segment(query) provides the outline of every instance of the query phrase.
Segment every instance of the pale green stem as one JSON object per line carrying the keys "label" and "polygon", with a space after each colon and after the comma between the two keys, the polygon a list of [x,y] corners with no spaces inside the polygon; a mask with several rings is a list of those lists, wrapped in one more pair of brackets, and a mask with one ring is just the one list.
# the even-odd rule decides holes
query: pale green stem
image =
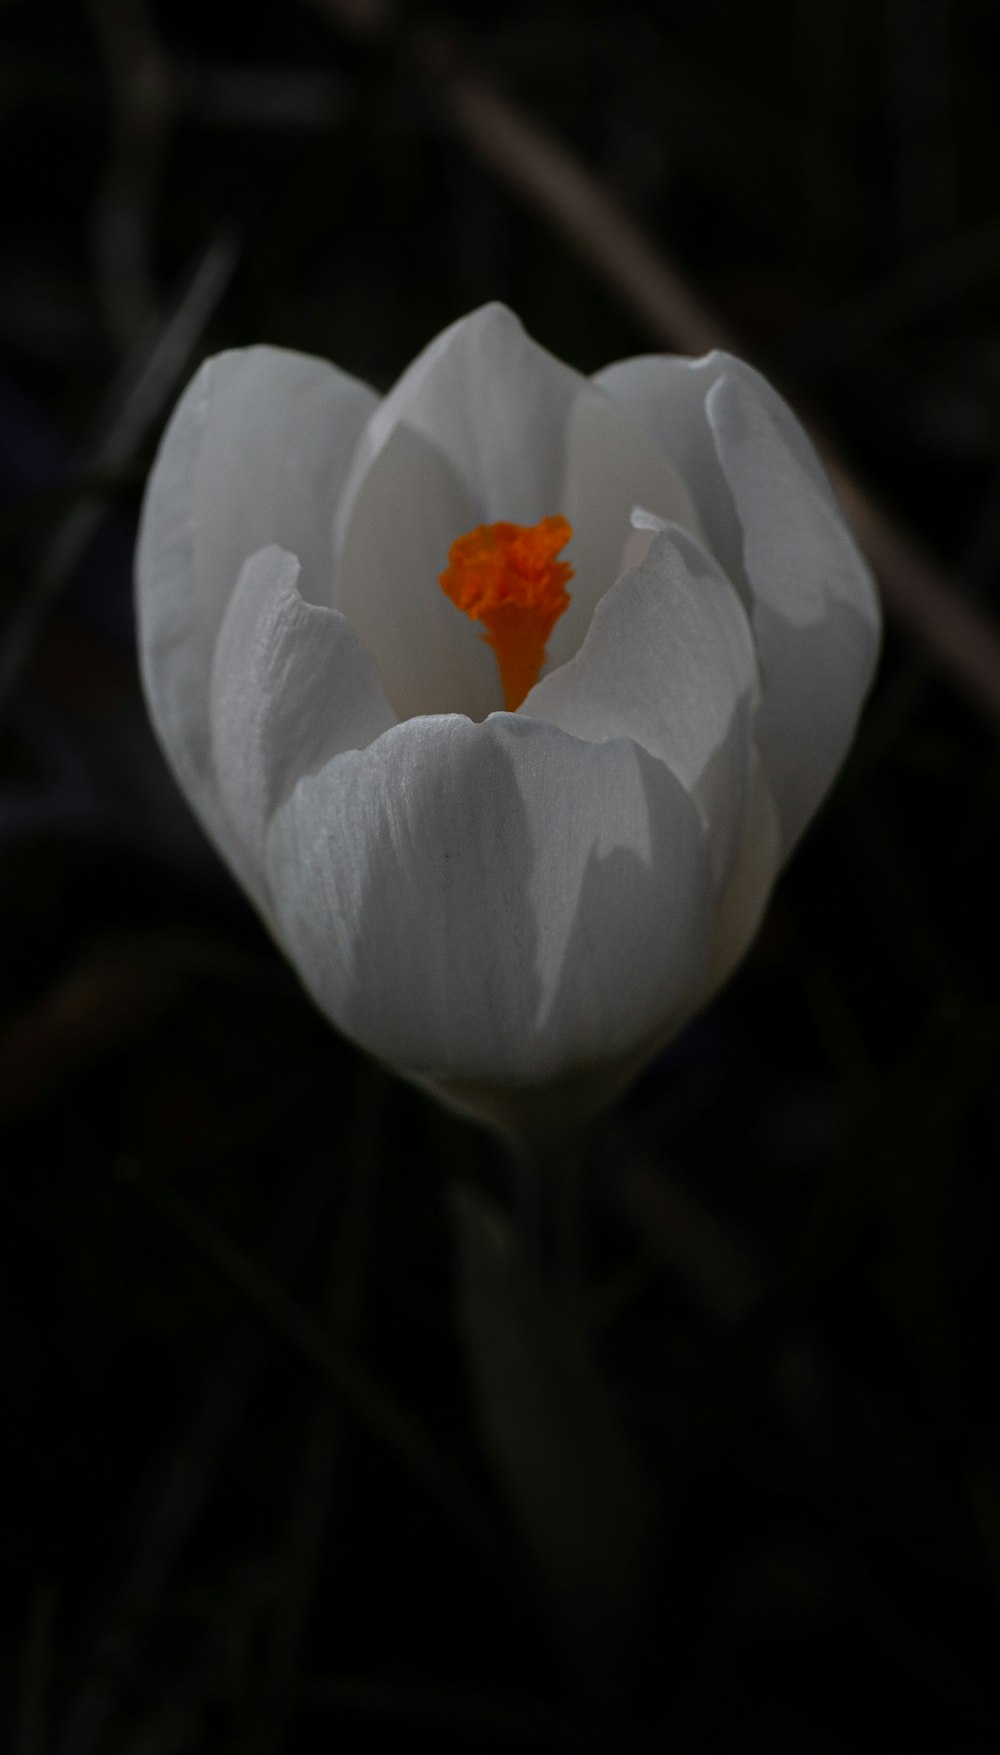
{"label": "pale green stem", "polygon": [[585,1222],[586,1186],[594,1152],[593,1133],[570,1129],[558,1133],[524,1136],[511,1144],[514,1187],[513,1214],[520,1231],[527,1258],[547,1278],[564,1303],[566,1316],[576,1313],[586,1282]]}

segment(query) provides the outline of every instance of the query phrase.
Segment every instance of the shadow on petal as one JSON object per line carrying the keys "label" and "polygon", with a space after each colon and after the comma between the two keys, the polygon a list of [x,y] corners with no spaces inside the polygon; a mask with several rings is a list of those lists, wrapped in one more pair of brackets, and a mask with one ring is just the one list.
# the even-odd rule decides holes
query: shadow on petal
{"label": "shadow on petal", "polygon": [[706,980],[712,908],[707,846],[697,807],[667,769],[626,738],[590,745],[538,722],[498,715],[480,726],[452,717],[409,722],[300,783],[273,825],[269,867],[285,941],[317,1003],[348,1035],[401,1072],[500,1126],[518,1126],[518,1112],[586,1070],[589,1094],[596,1069],[613,1069],[613,1084],[649,1040],[662,1041],[696,1006]]}

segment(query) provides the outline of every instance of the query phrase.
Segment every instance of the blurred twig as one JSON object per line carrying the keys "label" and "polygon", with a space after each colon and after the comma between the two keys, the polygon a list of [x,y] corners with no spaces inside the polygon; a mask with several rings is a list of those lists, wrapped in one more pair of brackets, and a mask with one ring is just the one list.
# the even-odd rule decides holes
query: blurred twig
{"label": "blurred twig", "polygon": [[232,65],[219,67],[200,66],[180,78],[177,100],[205,126],[220,128],[280,128],[298,130],[322,130],[343,119],[348,106],[348,89],[345,82],[323,70]]}
{"label": "blurred twig", "polygon": [[401,1400],[375,1378],[298,1305],[266,1269],[186,1203],[176,1191],[151,1179],[130,1161],[119,1166],[122,1180],[132,1186],[155,1214],[209,1262],[229,1281],[374,1435],[396,1455],[502,1579],[509,1578],[511,1569],[491,1516],[456,1463]]}
{"label": "blurred twig", "polygon": [[[182,1552],[205,1515],[222,1479],[221,1460],[244,1420],[270,1354],[257,1329],[241,1315],[206,1370],[193,1414],[155,1457],[141,1482],[133,1505],[134,1545],[120,1577],[93,1619],[84,1641],[84,1678],[68,1709],[55,1746],[55,1755],[95,1755],[106,1743],[127,1675],[132,1675],[146,1639],[150,1609],[161,1599]],[[326,1216],[330,1195],[330,1138],[325,1128],[292,1181],[291,1191],[268,1227],[268,1263],[282,1273],[296,1267]]]}
{"label": "blurred twig", "polygon": [[[433,81],[437,113],[445,114],[459,135],[528,203],[546,215],[660,343],[670,349],[696,355],[718,347],[745,354],[745,349],[597,178],[465,60],[456,44],[440,32],[422,27],[399,39],[416,75]],[[821,433],[813,433],[877,577],[889,612],[949,670],[969,697],[994,720],[1000,720],[1000,632],[962,596],[959,588],[898,524]],[[390,0],[307,0],[347,33],[374,44],[393,33],[403,14]]]}
{"label": "blurred twig", "polygon": [[[221,235],[209,246],[168,318],[134,348],[113,385],[83,466],[89,472],[115,471],[126,466],[167,405],[230,279],[237,258],[233,237]],[[0,642],[0,713],[27,663],[50,610],[88,544],[103,513],[100,502],[79,505],[55,533],[41,561],[35,580],[10,614]]]}
{"label": "blurred twig", "polygon": [[844,303],[836,305],[827,317],[812,318],[799,335],[782,344],[782,357],[797,366],[805,363],[814,372],[820,367],[827,370],[861,353],[865,348],[941,306],[959,301],[1000,276],[1000,220],[993,215],[984,223],[923,251],[874,285],[867,285]]}
{"label": "blurred twig", "polygon": [[622,1160],[618,1165],[617,1188],[618,1200],[638,1236],[653,1256],[713,1320],[723,1325],[739,1324],[751,1313],[761,1294],[760,1285],[743,1256],[708,1210],[692,1199],[681,1185],[662,1168],[643,1160],[634,1150],[626,1153],[616,1141]]}
{"label": "blurred twig", "polygon": [[821,451],[838,493],[878,579],[887,607],[941,664],[950,670],[973,701],[993,718],[1000,720],[1000,634],[993,622],[985,617],[962,595],[960,587],[937,566],[867,490],[845,464],[828,441],[821,441]]}
{"label": "blurred twig", "polygon": [[[90,944],[80,961],[62,972],[52,983],[0,1024],[0,1123],[64,1098],[69,1081],[91,1071],[107,1058],[137,1045],[196,980],[207,978],[271,999],[280,990],[281,966],[214,940],[210,935],[169,929],[110,935]],[[33,828],[39,817],[28,819]]]}
{"label": "blurred twig", "polygon": [[769,1336],[771,1393],[781,1413],[801,1437],[816,1433],[822,1398],[822,1370],[811,1343],[794,1325],[772,1333],[769,1290],[741,1247],[734,1242],[709,1209],[697,1201],[662,1164],[654,1165],[624,1132],[615,1129],[611,1136],[615,1174],[614,1206],[646,1252],[714,1326],[730,1334],[737,1349],[748,1346],[757,1331]]}
{"label": "blurred twig", "polygon": [[177,978],[168,970],[154,971],[113,955],[91,961],[61,979],[0,1032],[0,1119],[30,1110],[62,1089],[66,1080],[84,1071],[108,1053],[134,1040],[159,1017],[178,991]]}
{"label": "blurred twig", "polygon": [[738,351],[738,344],[714,315],[708,312],[672,265],[656,250],[635,221],[622,209],[602,184],[540,126],[526,117],[490,81],[465,68],[443,40],[428,39],[421,45],[421,66],[440,81],[451,122],[481,156],[514,189],[547,216],[641,320],[664,343],[695,355],[720,347]]}
{"label": "blurred twig", "polygon": [[88,0],[94,31],[108,71],[113,101],[114,139],[111,161],[94,216],[93,237],[98,286],[110,330],[121,347],[127,350],[158,315],[150,258],[151,221],[172,107],[171,71],[158,38],[146,0]]}

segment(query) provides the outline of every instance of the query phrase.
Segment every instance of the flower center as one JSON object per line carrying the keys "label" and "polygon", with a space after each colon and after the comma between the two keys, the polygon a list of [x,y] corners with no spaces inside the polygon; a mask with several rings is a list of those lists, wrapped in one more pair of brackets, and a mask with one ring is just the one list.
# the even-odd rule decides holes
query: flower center
{"label": "flower center", "polygon": [[483,621],[488,631],[482,638],[493,648],[498,664],[507,711],[515,711],[539,677],[550,632],[571,601],[564,587],[575,571],[569,563],[554,559],[572,536],[572,527],[563,516],[551,516],[531,528],[506,522],[479,526],[451,543],[448,568],[440,575],[440,584],[450,600],[473,620]]}

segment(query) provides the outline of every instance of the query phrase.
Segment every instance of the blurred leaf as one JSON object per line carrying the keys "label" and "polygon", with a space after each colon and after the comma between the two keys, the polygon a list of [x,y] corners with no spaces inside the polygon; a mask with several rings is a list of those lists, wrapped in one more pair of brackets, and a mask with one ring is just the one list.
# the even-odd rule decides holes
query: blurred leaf
{"label": "blurred leaf", "polygon": [[[338,1410],[326,1400],[311,1410],[308,1428],[295,1458],[281,1554],[278,1563],[263,1700],[258,1711],[252,1747],[255,1755],[277,1755],[287,1744],[291,1713],[311,1604],[323,1563],[331,1511],[343,1472],[343,1423]],[[345,1203],[333,1241],[321,1318],[335,1345],[351,1344],[360,1321],[363,1285],[370,1246],[372,1186],[378,1171],[387,1111],[391,1114],[391,1086],[374,1062],[362,1061],[354,1099],[354,1110],[343,1156],[347,1179]]]}
{"label": "blurred leaf", "polygon": [[348,1711],[376,1719],[396,1719],[408,1721],[407,1729],[426,1726],[429,1731],[456,1733],[477,1741],[463,1744],[464,1748],[493,1748],[499,1735],[517,1746],[578,1747],[578,1740],[565,1717],[533,1702],[521,1702],[506,1693],[498,1697],[482,1695],[465,1688],[446,1689],[414,1686],[374,1677],[334,1676],[313,1679],[302,1685],[301,1694],[308,1702],[340,1712]]}
{"label": "blurred leaf", "polygon": [[12,1755],[42,1755],[47,1743],[46,1728],[49,1711],[54,1635],[55,1593],[49,1585],[39,1584],[34,1592],[23,1650],[19,1711]]}

